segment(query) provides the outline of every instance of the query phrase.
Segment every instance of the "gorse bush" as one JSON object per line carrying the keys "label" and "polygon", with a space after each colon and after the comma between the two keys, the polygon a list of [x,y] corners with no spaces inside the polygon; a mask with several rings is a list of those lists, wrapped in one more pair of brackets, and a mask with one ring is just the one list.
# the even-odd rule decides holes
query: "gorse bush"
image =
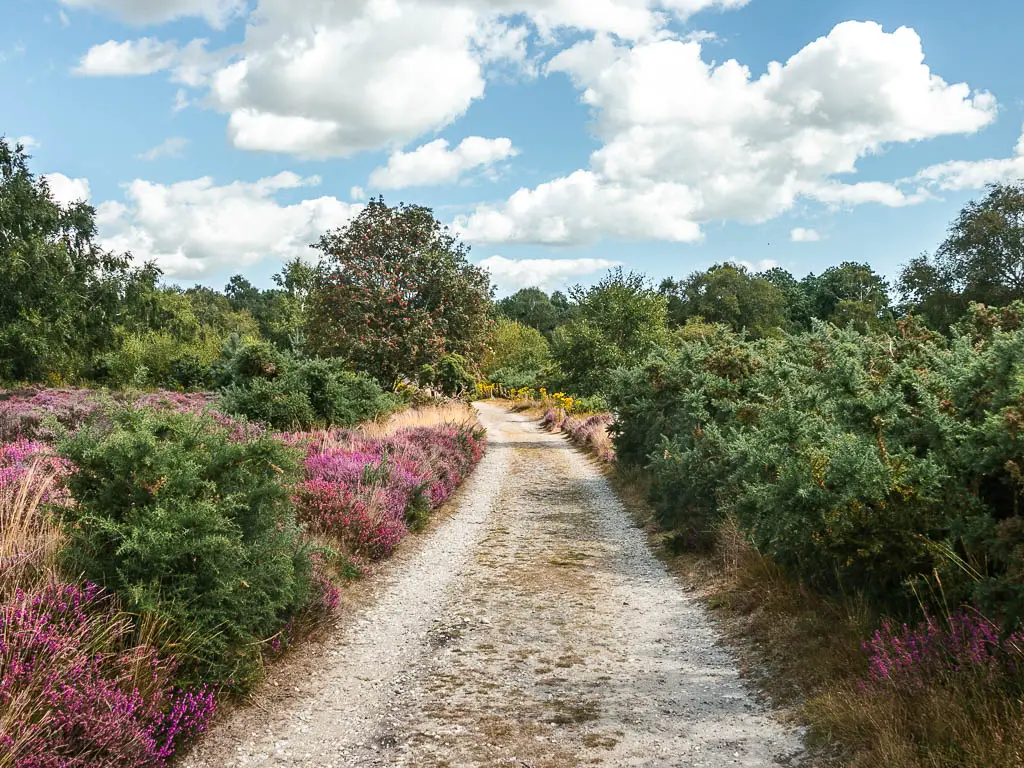
{"label": "gorse bush", "polygon": [[254,344],[241,349],[231,361],[229,383],[221,392],[220,407],[226,412],[245,416],[252,420],[262,422],[275,429],[307,429],[311,427],[348,426],[383,415],[397,408],[400,400],[394,395],[384,392],[374,379],[364,374],[351,372],[338,360],[288,358],[267,344]]}
{"label": "gorse bush", "polygon": [[123,409],[110,413],[108,426],[86,426],[59,443],[59,450],[78,467],[68,479],[68,488],[76,503],[62,509],[68,539],[64,555],[68,568],[116,593],[129,611],[155,614],[168,622],[182,643],[175,650],[182,659],[184,671],[197,679],[243,687],[251,681],[259,661],[259,642],[275,633],[309,599],[311,562],[290,500],[289,485],[296,479],[297,455],[272,437],[239,438],[212,418],[185,413]]}
{"label": "gorse bush", "polygon": [[1014,625],[1024,609],[1024,530],[1018,514],[1024,458],[1022,397],[1024,393],[1024,331],[1020,326],[1021,307],[997,311],[977,308],[948,341],[907,320],[895,335],[869,335],[820,324],[810,333],[751,341],[721,328],[682,339],[641,366],[617,372],[610,399],[617,416],[615,442],[619,461],[651,469],[653,498],[662,526],[678,531],[681,541],[698,546],[710,544],[716,524],[731,514],[754,545],[790,573],[827,592],[862,593],[881,608],[906,613],[931,600],[977,600],[984,610]]}

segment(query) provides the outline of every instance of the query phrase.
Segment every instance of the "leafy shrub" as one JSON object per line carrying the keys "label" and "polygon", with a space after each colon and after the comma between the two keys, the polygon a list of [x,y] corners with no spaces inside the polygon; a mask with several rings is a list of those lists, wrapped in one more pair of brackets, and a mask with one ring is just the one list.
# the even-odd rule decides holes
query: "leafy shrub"
{"label": "leafy shrub", "polygon": [[69,531],[65,556],[70,569],[116,592],[130,611],[152,613],[169,622],[175,636],[188,638],[184,669],[200,679],[244,686],[251,680],[259,660],[258,641],[270,636],[309,599],[309,551],[302,541],[287,487],[296,474],[296,453],[269,437],[233,439],[231,430],[208,417],[184,413],[124,409],[111,413],[108,427],[86,426],[61,442],[58,449],[78,467],[67,483],[76,503],[62,510]]}
{"label": "leafy shrub", "polygon": [[247,418],[267,425],[276,429],[299,429],[313,425],[318,422],[307,392],[290,388],[284,380],[255,379],[246,386],[232,385],[222,390],[219,404],[222,409],[229,413],[243,415]]}
{"label": "leafy shrub", "polygon": [[181,743],[204,728],[214,712],[213,694],[205,688],[184,690],[173,687],[174,663],[158,654],[155,648],[133,642],[134,627],[129,617],[118,613],[96,585],[49,584],[29,593],[18,590],[0,609],[0,764],[17,768],[49,767],[86,768],[99,765],[123,768],[165,765]]}
{"label": "leafy shrub", "polygon": [[305,429],[316,426],[352,425],[375,418],[396,408],[400,401],[397,396],[384,392],[375,380],[365,374],[348,371],[342,362],[334,360],[287,358],[270,345],[260,343],[246,346],[233,353],[231,383],[221,390],[220,407],[230,413],[242,415],[276,429]]}
{"label": "leafy shrub", "polygon": [[896,336],[870,335],[819,324],[813,332],[751,342],[719,329],[677,341],[676,348],[615,376],[611,399],[617,416],[615,443],[620,462],[649,467],[659,522],[696,546],[710,544],[717,522],[732,514],[754,546],[790,572],[824,591],[864,593],[876,606],[906,614],[940,588],[949,601],[978,600],[985,610],[1014,624],[1024,609],[1024,528],[1019,522],[1024,444],[1016,424],[1024,422],[1018,406],[1024,396],[1024,339],[1014,307],[1000,312],[977,309],[949,343],[906,320]]}

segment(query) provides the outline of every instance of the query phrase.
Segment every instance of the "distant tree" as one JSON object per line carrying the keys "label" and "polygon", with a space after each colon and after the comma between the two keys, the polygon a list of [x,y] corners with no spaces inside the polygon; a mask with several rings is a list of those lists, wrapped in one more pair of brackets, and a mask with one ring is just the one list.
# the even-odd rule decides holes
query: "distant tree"
{"label": "distant tree", "polygon": [[707,322],[725,324],[735,330],[746,330],[753,335],[761,336],[773,329],[786,328],[789,324],[786,297],[778,287],[765,278],[750,274],[745,267],[730,263],[715,265],[704,272],[695,272],[683,282],[663,281],[661,291],[668,294],[674,322],[679,326],[691,318],[701,317]]}
{"label": "distant tree", "polygon": [[667,340],[667,299],[649,285],[643,275],[631,272],[625,275],[621,268],[615,268],[597,284],[587,289],[577,285],[569,292],[574,304],[575,317],[571,322],[557,329],[552,337],[552,352],[562,374],[562,386],[578,396],[600,393],[608,383],[608,375],[618,366],[639,363]]}
{"label": "distant tree", "polygon": [[789,320],[789,329],[794,331],[801,330],[808,330],[810,326],[811,311],[809,297],[804,285],[795,279],[791,273],[780,267],[774,267],[756,274],[758,277],[771,283],[783,296],[786,314]]}
{"label": "distant tree", "polygon": [[944,330],[965,314],[970,303],[976,302],[992,306],[1003,306],[1024,297],[1024,181],[1013,184],[990,185],[985,199],[968,202],[951,226],[947,237],[933,258],[923,255],[910,261],[901,272],[899,286],[907,308],[923,315],[932,327]]}
{"label": "distant tree", "polygon": [[325,234],[315,246],[323,255],[309,300],[309,343],[315,352],[344,358],[390,387],[403,377],[415,378],[425,367],[435,367],[446,354],[461,355],[472,366],[477,364],[484,350],[493,290],[487,273],[467,261],[468,248],[436,220],[430,208],[403,204],[389,208],[381,198],[371,201],[347,227]]}
{"label": "distant tree", "polygon": [[31,174],[24,146],[0,139],[0,378],[11,380],[67,379],[82,375],[95,355],[113,347],[116,342],[115,328],[123,318],[126,307],[124,297],[140,298],[160,273],[153,264],[135,268],[129,255],[114,255],[95,246],[95,209],[83,201],[64,206],[54,201],[46,181]]}
{"label": "distant tree", "polygon": [[851,322],[857,327],[863,329],[881,319],[890,304],[888,283],[867,264],[844,262],[838,266],[829,268],[819,276],[809,275],[801,283],[807,295],[812,316],[824,320],[845,326]]}
{"label": "distant tree", "polygon": [[497,371],[523,373],[540,371],[550,361],[550,349],[546,338],[535,328],[514,320],[503,317],[496,322],[489,335],[488,350],[483,362],[482,368],[485,374],[490,375]]}
{"label": "distant tree", "polygon": [[567,306],[559,308],[553,304],[550,297],[539,288],[525,288],[497,302],[497,308],[500,314],[507,318],[531,327],[545,334],[550,334],[559,323],[565,313]]}

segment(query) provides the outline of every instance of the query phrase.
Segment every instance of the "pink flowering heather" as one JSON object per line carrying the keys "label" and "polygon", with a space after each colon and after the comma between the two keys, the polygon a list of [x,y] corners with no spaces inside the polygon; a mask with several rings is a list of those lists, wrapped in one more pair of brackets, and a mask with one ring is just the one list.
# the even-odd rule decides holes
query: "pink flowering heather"
{"label": "pink flowering heather", "polygon": [[50,584],[29,594],[19,590],[0,609],[0,764],[17,768],[84,768],[91,766],[126,768],[166,765],[178,745],[205,728],[215,708],[213,693],[205,688],[185,691],[172,688],[173,662],[159,656],[152,647],[130,645],[131,623],[116,613],[96,585]]}
{"label": "pink flowering heather", "polygon": [[545,414],[540,424],[551,430],[558,430],[564,432],[572,442],[590,451],[603,461],[610,462],[615,461],[615,453],[607,430],[614,420],[613,415],[609,413],[595,414],[585,418],[579,418],[569,415],[561,408],[551,408]]}
{"label": "pink flowering heather", "polygon": [[912,628],[907,624],[898,625],[887,620],[863,646],[869,661],[868,679],[862,685],[867,690],[891,686],[918,691],[929,683],[938,682],[951,674],[966,673],[981,674],[987,678],[1021,673],[1024,660],[1024,633],[1018,632],[1003,638],[996,624],[974,609],[962,609],[945,620],[929,617]]}
{"label": "pink flowering heather", "polygon": [[447,500],[481,458],[482,444],[464,429],[446,426],[405,429],[386,437],[366,437],[354,432],[340,430],[327,435],[303,435],[294,439],[291,444],[307,446],[306,479],[297,490],[296,497],[302,519],[316,531],[335,535],[352,552],[374,558],[386,556],[407,533],[410,517],[435,507]]}
{"label": "pink flowering heather", "polygon": [[[31,496],[35,496],[35,485],[50,485],[54,476],[59,479],[65,477],[74,470],[70,462],[54,454],[52,448],[42,442],[24,439],[0,445],[0,493],[6,490],[20,489],[25,481],[30,484],[24,491]],[[50,501],[50,492],[40,489],[43,501]]]}
{"label": "pink flowering heather", "polygon": [[94,391],[86,389],[44,389],[0,393],[0,441],[12,441],[20,439],[50,440],[53,436],[52,431],[45,423],[49,417],[65,427],[73,429],[82,423],[100,407],[100,402]]}

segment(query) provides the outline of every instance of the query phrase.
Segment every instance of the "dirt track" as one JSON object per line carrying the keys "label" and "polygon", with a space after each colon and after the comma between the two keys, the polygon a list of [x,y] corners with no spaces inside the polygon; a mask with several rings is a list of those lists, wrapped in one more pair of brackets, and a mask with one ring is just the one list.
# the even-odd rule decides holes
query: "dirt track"
{"label": "dirt track", "polygon": [[241,709],[219,724],[184,762],[186,768],[272,765],[335,766],[515,766],[525,768],[584,766],[767,766],[797,762],[801,747],[799,734],[776,723],[752,698],[699,606],[662,567],[598,470],[561,437],[541,431],[534,422],[488,403],[477,407],[489,432],[489,451],[459,497],[459,510],[388,574],[367,606],[343,619],[335,635],[306,667],[285,707]]}

